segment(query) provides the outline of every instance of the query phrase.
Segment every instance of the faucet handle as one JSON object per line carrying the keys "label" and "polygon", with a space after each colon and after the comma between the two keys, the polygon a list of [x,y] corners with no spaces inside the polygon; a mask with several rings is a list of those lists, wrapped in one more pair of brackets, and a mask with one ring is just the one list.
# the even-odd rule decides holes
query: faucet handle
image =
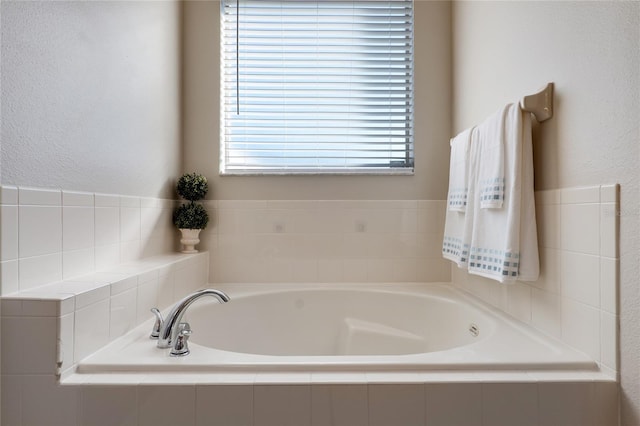
{"label": "faucet handle", "polygon": [[181,323],[179,326],[179,331],[174,344],[170,352],[170,356],[174,357],[187,356],[190,352],[188,345],[188,340],[192,332],[189,323]]}
{"label": "faucet handle", "polygon": [[160,334],[160,331],[164,321],[161,312],[155,307],[150,310],[156,317],[152,331],[150,335],[150,339],[158,339]]}

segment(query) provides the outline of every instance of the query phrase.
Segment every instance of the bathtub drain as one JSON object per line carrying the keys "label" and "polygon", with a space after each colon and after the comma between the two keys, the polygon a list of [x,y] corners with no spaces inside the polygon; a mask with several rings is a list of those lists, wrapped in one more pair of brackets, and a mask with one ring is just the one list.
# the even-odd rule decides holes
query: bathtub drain
{"label": "bathtub drain", "polygon": [[477,337],[478,336],[480,331],[478,326],[472,323],[469,327],[469,332],[475,337]]}

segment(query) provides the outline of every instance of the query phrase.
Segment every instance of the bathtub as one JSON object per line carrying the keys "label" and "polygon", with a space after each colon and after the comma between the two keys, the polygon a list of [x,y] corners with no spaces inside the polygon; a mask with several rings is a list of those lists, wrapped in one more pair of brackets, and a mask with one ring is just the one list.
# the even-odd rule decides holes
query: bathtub
{"label": "bathtub", "polygon": [[597,364],[586,355],[513,319],[447,284],[408,284],[355,285],[213,285],[231,297],[230,303],[222,304],[212,298],[200,299],[189,308],[185,317],[193,331],[189,344],[192,353],[182,358],[169,357],[169,350],[156,349],[156,342],[148,338],[152,322],[141,326],[77,363],[76,376],[124,373],[192,373],[196,374],[294,372],[304,373],[477,371],[597,371]]}

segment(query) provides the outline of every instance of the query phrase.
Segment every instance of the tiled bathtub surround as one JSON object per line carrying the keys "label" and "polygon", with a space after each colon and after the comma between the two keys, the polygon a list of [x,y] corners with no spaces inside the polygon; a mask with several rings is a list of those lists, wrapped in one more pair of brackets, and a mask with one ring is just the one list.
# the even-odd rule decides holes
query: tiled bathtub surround
{"label": "tiled bathtub surround", "polygon": [[617,292],[619,255],[618,250],[618,235],[619,187],[615,185],[599,186],[543,191],[536,192],[536,201],[541,267],[541,275],[538,281],[529,283],[519,282],[507,287],[482,278],[469,275],[453,267],[452,281],[454,285],[460,287],[542,331],[558,338],[589,355],[598,362],[603,370],[614,377],[618,371],[618,296]]}
{"label": "tiled bathtub surround", "polygon": [[177,240],[177,232],[171,225],[171,214],[175,202],[171,200],[20,187],[2,186],[0,194],[0,222],[2,234],[0,252],[1,291],[3,295],[34,288],[49,283],[107,269],[120,263],[173,251]]}
{"label": "tiled bathtub surround", "polygon": [[444,223],[445,201],[398,200],[394,201],[269,201],[265,200],[239,201],[220,200],[207,203],[207,208],[214,218],[212,225],[201,234],[201,248],[210,250],[210,281],[215,282],[412,282],[450,281],[450,267],[441,257],[440,248]]}
{"label": "tiled bathtub surround", "polygon": [[187,255],[177,253],[151,257],[136,262],[120,264],[107,272],[94,273],[75,279],[57,282],[29,290],[2,297],[2,375],[38,374],[49,375],[59,375],[71,372],[75,363],[142,323],[154,319],[149,309],[156,307],[163,309],[190,293],[207,285],[208,257],[206,253]]}

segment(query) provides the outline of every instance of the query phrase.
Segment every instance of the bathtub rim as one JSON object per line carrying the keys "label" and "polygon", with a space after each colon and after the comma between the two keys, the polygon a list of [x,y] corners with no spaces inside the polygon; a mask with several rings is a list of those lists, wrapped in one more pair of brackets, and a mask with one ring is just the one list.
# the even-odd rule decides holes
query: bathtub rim
{"label": "bathtub rim", "polygon": [[[179,362],[168,368],[162,363],[159,368],[148,368],[143,372],[126,367],[122,369],[109,367],[104,371],[87,368],[87,362],[93,355],[77,363],[74,369],[68,370],[59,377],[62,384],[130,384],[135,383],[180,384],[247,384],[270,383],[274,384],[351,383],[397,383],[480,382],[495,381],[499,382],[576,381],[613,381],[617,380],[600,371],[596,361],[550,336],[546,336],[522,322],[509,316],[472,295],[447,283],[384,283],[372,284],[364,283],[350,284],[337,283],[333,284],[283,284],[279,285],[261,284],[239,284],[211,285],[220,290],[241,289],[250,293],[272,293],[292,288],[301,289],[309,288],[334,289],[356,288],[365,289],[373,288],[387,290],[393,287],[394,291],[411,292],[421,289],[440,289],[463,299],[475,306],[511,323],[515,327],[559,344],[573,353],[579,355],[580,361],[569,366],[562,364],[537,366],[532,368],[504,365],[498,369],[488,369],[484,366],[469,364],[463,368],[444,365],[434,368],[425,369],[408,363],[399,369],[393,364],[394,368],[385,368],[384,364],[374,368],[352,371],[342,368],[315,370],[303,365],[299,368],[290,368],[285,371],[276,363],[258,371],[254,368],[216,368],[203,370],[198,367],[187,368]],[[138,341],[151,325],[149,321],[111,343],[106,347],[126,344],[127,340]],[[153,342],[147,339],[146,343],[153,346]],[[96,353],[104,351],[105,347]]]}

